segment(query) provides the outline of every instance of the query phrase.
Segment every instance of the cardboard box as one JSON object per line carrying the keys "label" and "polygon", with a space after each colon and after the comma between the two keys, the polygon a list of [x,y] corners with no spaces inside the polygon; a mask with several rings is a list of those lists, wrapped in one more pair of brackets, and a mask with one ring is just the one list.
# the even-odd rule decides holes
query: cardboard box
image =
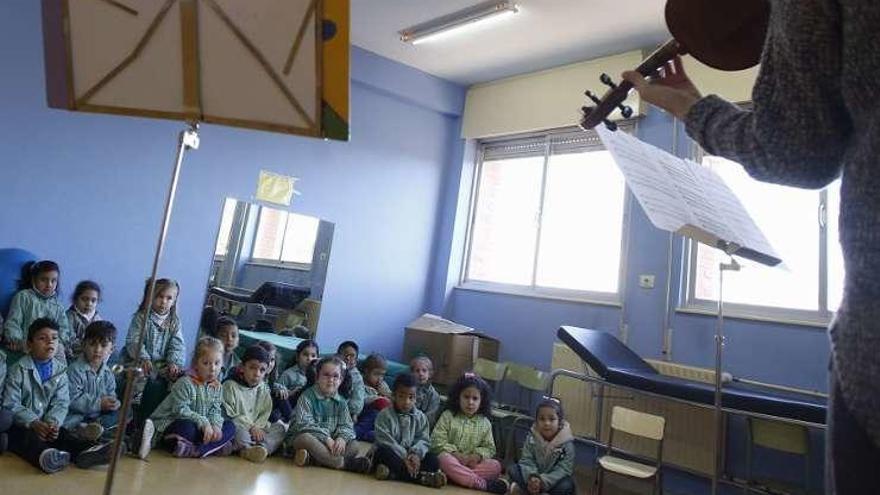
{"label": "cardboard box", "polygon": [[415,356],[428,355],[434,363],[434,374],[433,381],[438,384],[451,385],[465,372],[472,369],[474,362],[478,357],[498,361],[500,342],[496,339],[480,333],[469,327],[429,314],[424,314],[406,326],[405,332],[403,356],[407,363]]}

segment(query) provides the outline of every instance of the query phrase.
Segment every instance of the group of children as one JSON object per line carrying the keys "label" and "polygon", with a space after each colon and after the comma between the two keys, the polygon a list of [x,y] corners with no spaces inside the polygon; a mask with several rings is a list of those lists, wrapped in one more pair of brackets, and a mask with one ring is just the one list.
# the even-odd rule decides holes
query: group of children
{"label": "group of children", "polygon": [[[275,346],[263,340],[238,354],[238,327],[232,319],[220,317],[212,333],[198,338],[190,363],[184,362],[184,342],[175,306],[180,287],[170,279],[157,280],[152,301],[146,284],[142,303],[133,316],[122,358],[144,372],[132,385],[136,396],[130,448],[142,459],[160,444],[177,457],[201,457],[237,453],[247,460],[260,463],[279,449],[299,466],[317,465],[363,473],[373,472],[377,479],[407,481],[438,488],[450,483],[495,493],[575,493],[572,478],[574,451],[573,438],[557,399],[546,399],[538,406],[535,423],[526,439],[520,461],[507,467],[507,479],[502,477],[491,426],[491,393],[487,383],[474,373],[464,373],[450,389],[445,407],[441,412],[441,397],[431,383],[433,364],[426,355],[411,360],[409,373],[398,374],[390,388],[385,382],[388,361],[376,353],[369,356],[358,370],[358,345],[350,340],[339,345],[336,354],[321,357],[317,342],[305,339],[297,348],[293,366],[280,372]],[[6,371],[6,356],[0,351],[0,381],[3,401],[0,411],[0,451],[9,449],[47,473],[57,472],[72,462],[83,468],[110,462],[110,436],[118,422],[117,382],[107,363],[116,343],[116,328],[96,312],[101,287],[88,280],[77,285],[71,307],[64,313],[57,300],[58,265],[48,260],[26,267],[23,287],[13,298],[2,339],[9,352],[28,352]],[[145,405],[150,394],[165,396],[153,411]],[[354,440],[374,442],[368,454],[362,456]]]}

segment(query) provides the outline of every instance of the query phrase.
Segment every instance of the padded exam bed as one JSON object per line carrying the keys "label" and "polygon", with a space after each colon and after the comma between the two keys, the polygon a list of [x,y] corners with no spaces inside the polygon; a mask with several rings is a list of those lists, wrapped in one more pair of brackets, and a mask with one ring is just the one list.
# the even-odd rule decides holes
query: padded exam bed
{"label": "padded exam bed", "polygon": [[[714,405],[715,390],[714,385],[662,375],[614,336],[603,331],[564,326],[557,331],[558,337],[595,371],[606,383],[707,405]],[[826,423],[827,399],[816,396],[778,391],[759,387],[729,382],[722,387],[722,408],[821,425]]]}

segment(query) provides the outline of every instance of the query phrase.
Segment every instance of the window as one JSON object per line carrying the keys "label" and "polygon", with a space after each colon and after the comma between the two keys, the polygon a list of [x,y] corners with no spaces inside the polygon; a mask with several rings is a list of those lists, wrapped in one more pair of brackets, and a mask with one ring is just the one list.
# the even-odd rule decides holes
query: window
{"label": "window", "polygon": [[252,255],[253,260],[260,262],[281,263],[288,263],[306,265],[311,264],[320,220],[316,218],[261,206]]}
{"label": "window", "polygon": [[[725,311],[735,315],[827,324],[841,300],[843,273],[842,254],[837,235],[837,219],[839,208],[839,180],[821,191],[800,189],[760,182],[750,178],[741,166],[722,157],[701,156],[702,163],[714,169],[735,193],[783,260],[784,266],[771,268],[746,260],[739,260],[743,266],[742,270],[724,277],[724,301],[731,304]],[[713,309],[717,307],[718,263],[727,259],[720,251],[692,242],[688,307]]]}
{"label": "window", "polygon": [[481,143],[464,282],[467,287],[613,302],[618,300],[623,230],[625,184],[622,175],[594,132],[585,132],[577,130],[517,139],[489,141]]}
{"label": "window", "polygon": [[237,200],[229,198],[226,198],[224,204],[222,214],[220,227],[215,248],[215,257],[219,258],[226,257],[228,250],[228,244],[233,224]]}

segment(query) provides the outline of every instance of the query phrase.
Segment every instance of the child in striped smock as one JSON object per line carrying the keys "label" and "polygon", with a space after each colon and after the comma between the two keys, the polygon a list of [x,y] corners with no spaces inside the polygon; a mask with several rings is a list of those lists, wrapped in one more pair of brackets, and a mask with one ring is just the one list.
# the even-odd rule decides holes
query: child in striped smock
{"label": "child in striped smock", "polygon": [[66,350],[68,361],[72,361],[81,356],[83,349],[83,342],[86,329],[90,323],[103,320],[97,309],[97,304],[100,300],[101,294],[101,288],[97,283],[90,280],[83,280],[76,285],[72,297],[72,305],[67,309],[66,314],[70,329],[70,344]]}
{"label": "child in striped smock", "polygon": [[[283,372],[277,382],[279,390],[282,390],[281,395],[284,399],[289,400],[307,383],[307,377],[306,373],[310,364],[318,359],[319,351],[319,346],[314,340],[308,339],[300,342],[295,349],[295,364]],[[295,407],[295,403],[291,402],[291,408]]]}
{"label": "child in striped smock", "polygon": [[422,411],[428,419],[429,423],[432,427],[436,422],[440,413],[441,398],[431,381],[433,374],[434,368],[432,360],[427,356],[417,356],[410,361],[410,371],[415,376],[418,386],[416,394],[416,407]]}
{"label": "child in striped smock", "polygon": [[[164,278],[156,280],[153,301],[148,300],[149,294],[150,280],[146,281],[142,300],[137,312],[133,315],[128,331],[124,356],[127,365],[140,366],[143,370],[143,376],[135,380],[134,391],[135,413],[137,425],[141,425],[151,413],[156,404],[167,392],[170,383],[174,382],[184,371],[184,345],[181,326],[176,310],[176,302],[179,295],[179,286],[176,281]],[[146,324],[143,341],[138,349],[139,334]]]}
{"label": "child in striped smock", "polygon": [[[22,268],[18,292],[13,296],[3,328],[3,339],[5,346],[17,356],[28,351],[26,339],[29,326],[38,318],[48,318],[54,321],[58,327],[58,339],[62,346],[57,350],[62,351],[69,346],[70,330],[63,306],[58,301],[58,293],[60,269],[57,263],[48,259],[37,262],[27,262]],[[59,352],[56,358],[66,365],[65,352]]]}
{"label": "child in striped smock", "polygon": [[229,455],[233,450],[232,440],[235,434],[235,426],[231,421],[225,420],[222,414],[222,386],[218,379],[221,370],[223,357],[223,345],[217,338],[203,337],[197,343],[190,372],[175,382],[168,397],[160,404],[144,425],[138,455],[141,459],[145,459],[153,446],[162,442],[177,457],[203,458],[212,455]]}
{"label": "child in striped smock", "polygon": [[63,426],[76,437],[95,442],[104,435],[105,430],[111,429],[117,426],[117,410],[121,406],[116,394],[116,379],[107,362],[114,349],[118,329],[109,321],[97,321],[90,324],[85,330],[82,344],[83,352],[81,356],[71,363],[67,370],[69,384],[70,406]]}
{"label": "child in striped smock", "polygon": [[366,457],[357,457],[357,448],[354,441],[355,436],[347,402],[339,393],[339,386],[345,373],[345,365],[337,356],[331,356],[320,359],[315,366],[317,378],[314,384],[309,383],[296,398],[296,406],[286,441],[295,452],[294,463],[299,466],[306,466],[313,462],[319,465],[336,469],[343,469],[363,473],[369,470],[370,462]]}
{"label": "child in striped smock", "polygon": [[515,495],[529,494],[574,495],[576,491],[573,476],[575,453],[574,438],[569,425],[565,420],[561,404],[557,398],[546,398],[537,407],[535,421],[523,445],[520,462],[508,466],[507,472],[513,483],[511,493]]}
{"label": "child in striped smock", "polygon": [[491,412],[491,394],[487,383],[474,373],[466,373],[450,388],[447,410],[442,413],[435,426],[432,435],[432,452],[437,454],[441,469],[452,482],[463,487],[502,494],[507,493],[509,486],[507,482],[499,477],[501,470],[501,463],[493,458],[496,452],[492,429],[489,419]]}
{"label": "child in striped smock", "polygon": [[223,385],[223,402],[225,415],[234,423],[236,430],[234,444],[235,448],[240,451],[241,456],[253,462],[262,462],[278,448],[284,440],[286,429],[280,422],[270,422],[272,407],[271,392],[264,379],[269,363],[269,353],[257,344],[245,349],[241,364],[232,372],[230,377]]}
{"label": "child in striped smock", "polygon": [[241,364],[241,360],[235,352],[239,344],[239,329],[237,323],[233,319],[226,316],[222,316],[217,320],[215,328],[215,336],[224,344],[224,350],[223,365],[221,371],[220,381],[222,382],[226,380],[237,366]]}

